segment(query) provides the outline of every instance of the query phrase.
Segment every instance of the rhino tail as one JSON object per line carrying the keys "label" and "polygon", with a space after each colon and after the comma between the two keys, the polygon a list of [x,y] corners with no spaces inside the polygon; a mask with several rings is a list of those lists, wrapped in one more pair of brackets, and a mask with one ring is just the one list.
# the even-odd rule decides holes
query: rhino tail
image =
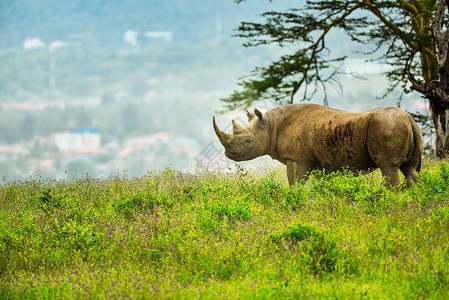
{"label": "rhino tail", "polygon": [[422,138],[419,127],[413,119],[411,119],[411,126],[413,135],[414,145],[412,155],[410,161],[410,162],[416,166],[417,173],[418,172],[420,172],[421,168],[422,157],[423,147],[422,142]]}

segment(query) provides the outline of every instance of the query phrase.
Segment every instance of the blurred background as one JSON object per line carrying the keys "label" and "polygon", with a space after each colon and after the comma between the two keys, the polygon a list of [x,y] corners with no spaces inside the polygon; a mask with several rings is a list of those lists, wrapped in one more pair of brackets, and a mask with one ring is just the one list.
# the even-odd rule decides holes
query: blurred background
{"label": "blurred background", "polygon": [[[139,176],[149,171],[171,168],[189,171],[197,169],[228,169],[235,164],[224,157],[222,148],[212,129],[212,116],[216,115],[220,128],[229,132],[232,118],[246,126],[246,114],[242,111],[228,112],[222,115],[216,113],[223,108],[220,99],[226,97],[237,87],[237,79],[249,74],[254,67],[264,65],[297,45],[290,45],[285,49],[272,46],[245,48],[241,45],[244,41],[232,36],[240,22],[261,20],[259,14],[269,10],[282,10],[298,6],[298,0],[273,1],[251,0],[238,4],[231,0],[213,1],[187,0],[70,0],[9,0],[0,2],[0,177],[4,181],[21,180],[34,175],[58,179],[70,176],[87,176],[96,177],[120,174]],[[329,105],[336,108],[355,111],[381,106],[397,105],[401,91],[394,92],[381,101],[375,98],[384,94],[387,84],[382,72],[389,70],[390,65],[366,62],[359,45],[353,44],[340,33],[334,32],[327,44],[333,56],[346,55],[350,57],[341,70],[357,76],[340,75],[343,91],[338,88],[327,92]],[[400,105],[407,110],[424,112],[428,109],[426,103],[416,94],[405,95]],[[244,165],[268,167],[273,163],[269,157]],[[254,106],[264,111],[277,105],[268,101],[263,101]],[[316,95],[315,103],[323,103],[323,95]]]}

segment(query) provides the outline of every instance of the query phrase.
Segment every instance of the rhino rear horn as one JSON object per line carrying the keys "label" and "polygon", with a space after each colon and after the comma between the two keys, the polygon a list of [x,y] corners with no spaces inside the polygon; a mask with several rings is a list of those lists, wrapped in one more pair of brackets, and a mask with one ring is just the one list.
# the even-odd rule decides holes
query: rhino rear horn
{"label": "rhino rear horn", "polygon": [[233,134],[237,134],[240,133],[245,130],[245,127],[244,127],[233,120],[232,119],[233,129]]}
{"label": "rhino rear horn", "polygon": [[254,114],[250,112],[245,108],[244,110],[246,111],[248,119],[248,123],[249,122],[254,118],[256,117],[255,114]]}
{"label": "rhino rear horn", "polygon": [[224,147],[227,147],[232,138],[232,136],[220,130],[217,125],[215,119],[215,117],[213,117],[213,124],[214,130],[221,143]]}

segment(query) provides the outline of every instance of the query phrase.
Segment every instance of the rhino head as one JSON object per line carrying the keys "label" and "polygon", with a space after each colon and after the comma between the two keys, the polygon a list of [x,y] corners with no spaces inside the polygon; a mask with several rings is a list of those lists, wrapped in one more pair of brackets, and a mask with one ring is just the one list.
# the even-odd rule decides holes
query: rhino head
{"label": "rhino head", "polygon": [[224,132],[219,129],[213,117],[213,124],[215,132],[225,149],[225,155],[230,159],[237,161],[243,161],[250,160],[263,155],[268,154],[270,140],[269,137],[269,126],[267,117],[263,116],[261,112],[255,109],[254,114],[247,111],[248,120],[250,123],[248,127],[245,127],[232,120],[233,128],[233,134],[229,134]]}

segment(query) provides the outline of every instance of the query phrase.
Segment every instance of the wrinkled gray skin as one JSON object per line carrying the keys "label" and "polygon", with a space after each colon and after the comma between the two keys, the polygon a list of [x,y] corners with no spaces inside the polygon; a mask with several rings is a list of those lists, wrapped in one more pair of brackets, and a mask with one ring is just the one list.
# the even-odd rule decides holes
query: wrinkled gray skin
{"label": "wrinkled gray skin", "polygon": [[421,165],[422,139],[418,126],[410,115],[398,107],[378,108],[362,112],[346,112],[314,104],[291,104],[278,107],[268,111],[264,115],[256,109],[253,114],[247,111],[248,119],[250,123],[248,127],[244,127],[233,121],[233,134],[228,134],[221,131],[213,118],[214,129],[225,150],[225,155],[235,161],[243,161],[250,160],[263,155],[268,155],[286,165],[289,184],[292,185],[299,181],[306,180],[308,173],[316,169],[331,171],[347,168],[356,173],[361,172],[369,172],[377,168],[381,169],[382,174],[386,177],[388,185],[400,185],[398,169],[402,172],[406,178],[409,185],[420,180],[418,174]]}

